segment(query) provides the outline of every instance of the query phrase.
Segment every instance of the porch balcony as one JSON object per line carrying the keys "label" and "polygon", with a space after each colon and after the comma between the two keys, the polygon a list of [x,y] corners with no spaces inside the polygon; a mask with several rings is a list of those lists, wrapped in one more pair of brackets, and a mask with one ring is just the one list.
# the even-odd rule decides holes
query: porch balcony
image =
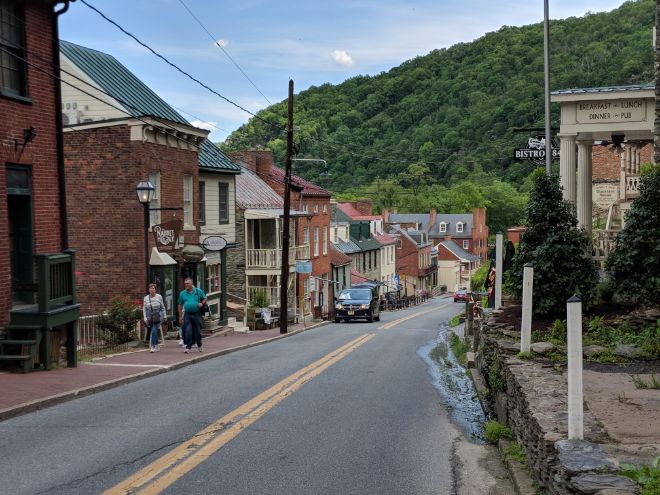
{"label": "porch balcony", "polygon": [[33,352],[33,357],[48,370],[51,366],[51,333],[59,327],[66,327],[67,362],[70,367],[77,366],[76,349],[76,323],[80,316],[80,306],[76,300],[75,255],[74,250],[68,250],[62,253],[45,253],[36,255],[36,282],[31,288],[36,294],[36,303],[14,304],[10,312],[10,320],[7,330],[10,339],[30,339],[36,343]]}
{"label": "porch balcony", "polygon": [[[282,249],[247,249],[246,258],[246,269],[281,269]],[[309,254],[310,248],[308,243],[304,245],[294,246],[289,249],[289,265],[295,265],[296,260],[309,259]]]}

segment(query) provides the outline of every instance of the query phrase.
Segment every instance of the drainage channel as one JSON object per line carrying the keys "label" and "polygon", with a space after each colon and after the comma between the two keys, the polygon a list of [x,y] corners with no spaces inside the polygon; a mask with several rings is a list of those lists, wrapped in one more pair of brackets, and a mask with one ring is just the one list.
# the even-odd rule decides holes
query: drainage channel
{"label": "drainage channel", "polygon": [[452,332],[446,324],[441,324],[436,338],[418,349],[417,353],[428,366],[428,371],[431,376],[433,385],[437,390],[443,402],[449,411],[452,422],[458,426],[469,440],[475,443],[484,443],[483,436],[483,424],[486,419],[482,408],[478,400],[470,377],[466,374],[466,370],[457,360],[451,348],[450,343]]}

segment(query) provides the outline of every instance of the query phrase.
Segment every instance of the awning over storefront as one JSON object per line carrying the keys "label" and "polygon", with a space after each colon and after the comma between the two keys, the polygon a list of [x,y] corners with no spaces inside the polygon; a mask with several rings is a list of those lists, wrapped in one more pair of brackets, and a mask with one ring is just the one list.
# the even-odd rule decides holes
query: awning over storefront
{"label": "awning over storefront", "polygon": [[169,254],[158,251],[156,247],[153,247],[152,250],[149,264],[152,266],[159,266],[176,265],[177,261],[172,258]]}

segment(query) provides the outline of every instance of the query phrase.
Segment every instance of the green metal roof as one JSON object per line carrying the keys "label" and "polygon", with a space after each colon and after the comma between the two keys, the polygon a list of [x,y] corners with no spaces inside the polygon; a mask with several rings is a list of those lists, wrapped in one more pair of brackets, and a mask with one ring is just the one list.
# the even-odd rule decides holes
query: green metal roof
{"label": "green metal roof", "polygon": [[200,168],[225,172],[241,173],[241,169],[240,165],[236,164],[213,143],[208,140],[204,140],[201,145],[198,159]]}
{"label": "green metal roof", "polygon": [[[145,117],[150,116],[190,126],[190,123],[111,55],[62,40],[60,40],[60,51],[68,58],[106,93],[117,100],[132,117]],[[217,146],[205,139],[200,148],[198,158],[200,167],[211,170],[235,172],[240,174],[240,166],[232,162]]]}

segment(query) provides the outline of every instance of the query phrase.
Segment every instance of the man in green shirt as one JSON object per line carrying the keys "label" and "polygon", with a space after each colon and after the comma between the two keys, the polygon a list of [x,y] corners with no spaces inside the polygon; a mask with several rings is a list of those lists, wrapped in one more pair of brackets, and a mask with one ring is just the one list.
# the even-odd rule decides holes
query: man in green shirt
{"label": "man in green shirt", "polygon": [[192,278],[188,277],[184,280],[184,289],[179,293],[178,300],[178,305],[179,319],[182,323],[182,334],[185,346],[184,352],[189,354],[194,340],[197,345],[198,351],[202,353],[202,324],[203,316],[202,309],[206,303],[206,295],[201,289],[194,287]]}

